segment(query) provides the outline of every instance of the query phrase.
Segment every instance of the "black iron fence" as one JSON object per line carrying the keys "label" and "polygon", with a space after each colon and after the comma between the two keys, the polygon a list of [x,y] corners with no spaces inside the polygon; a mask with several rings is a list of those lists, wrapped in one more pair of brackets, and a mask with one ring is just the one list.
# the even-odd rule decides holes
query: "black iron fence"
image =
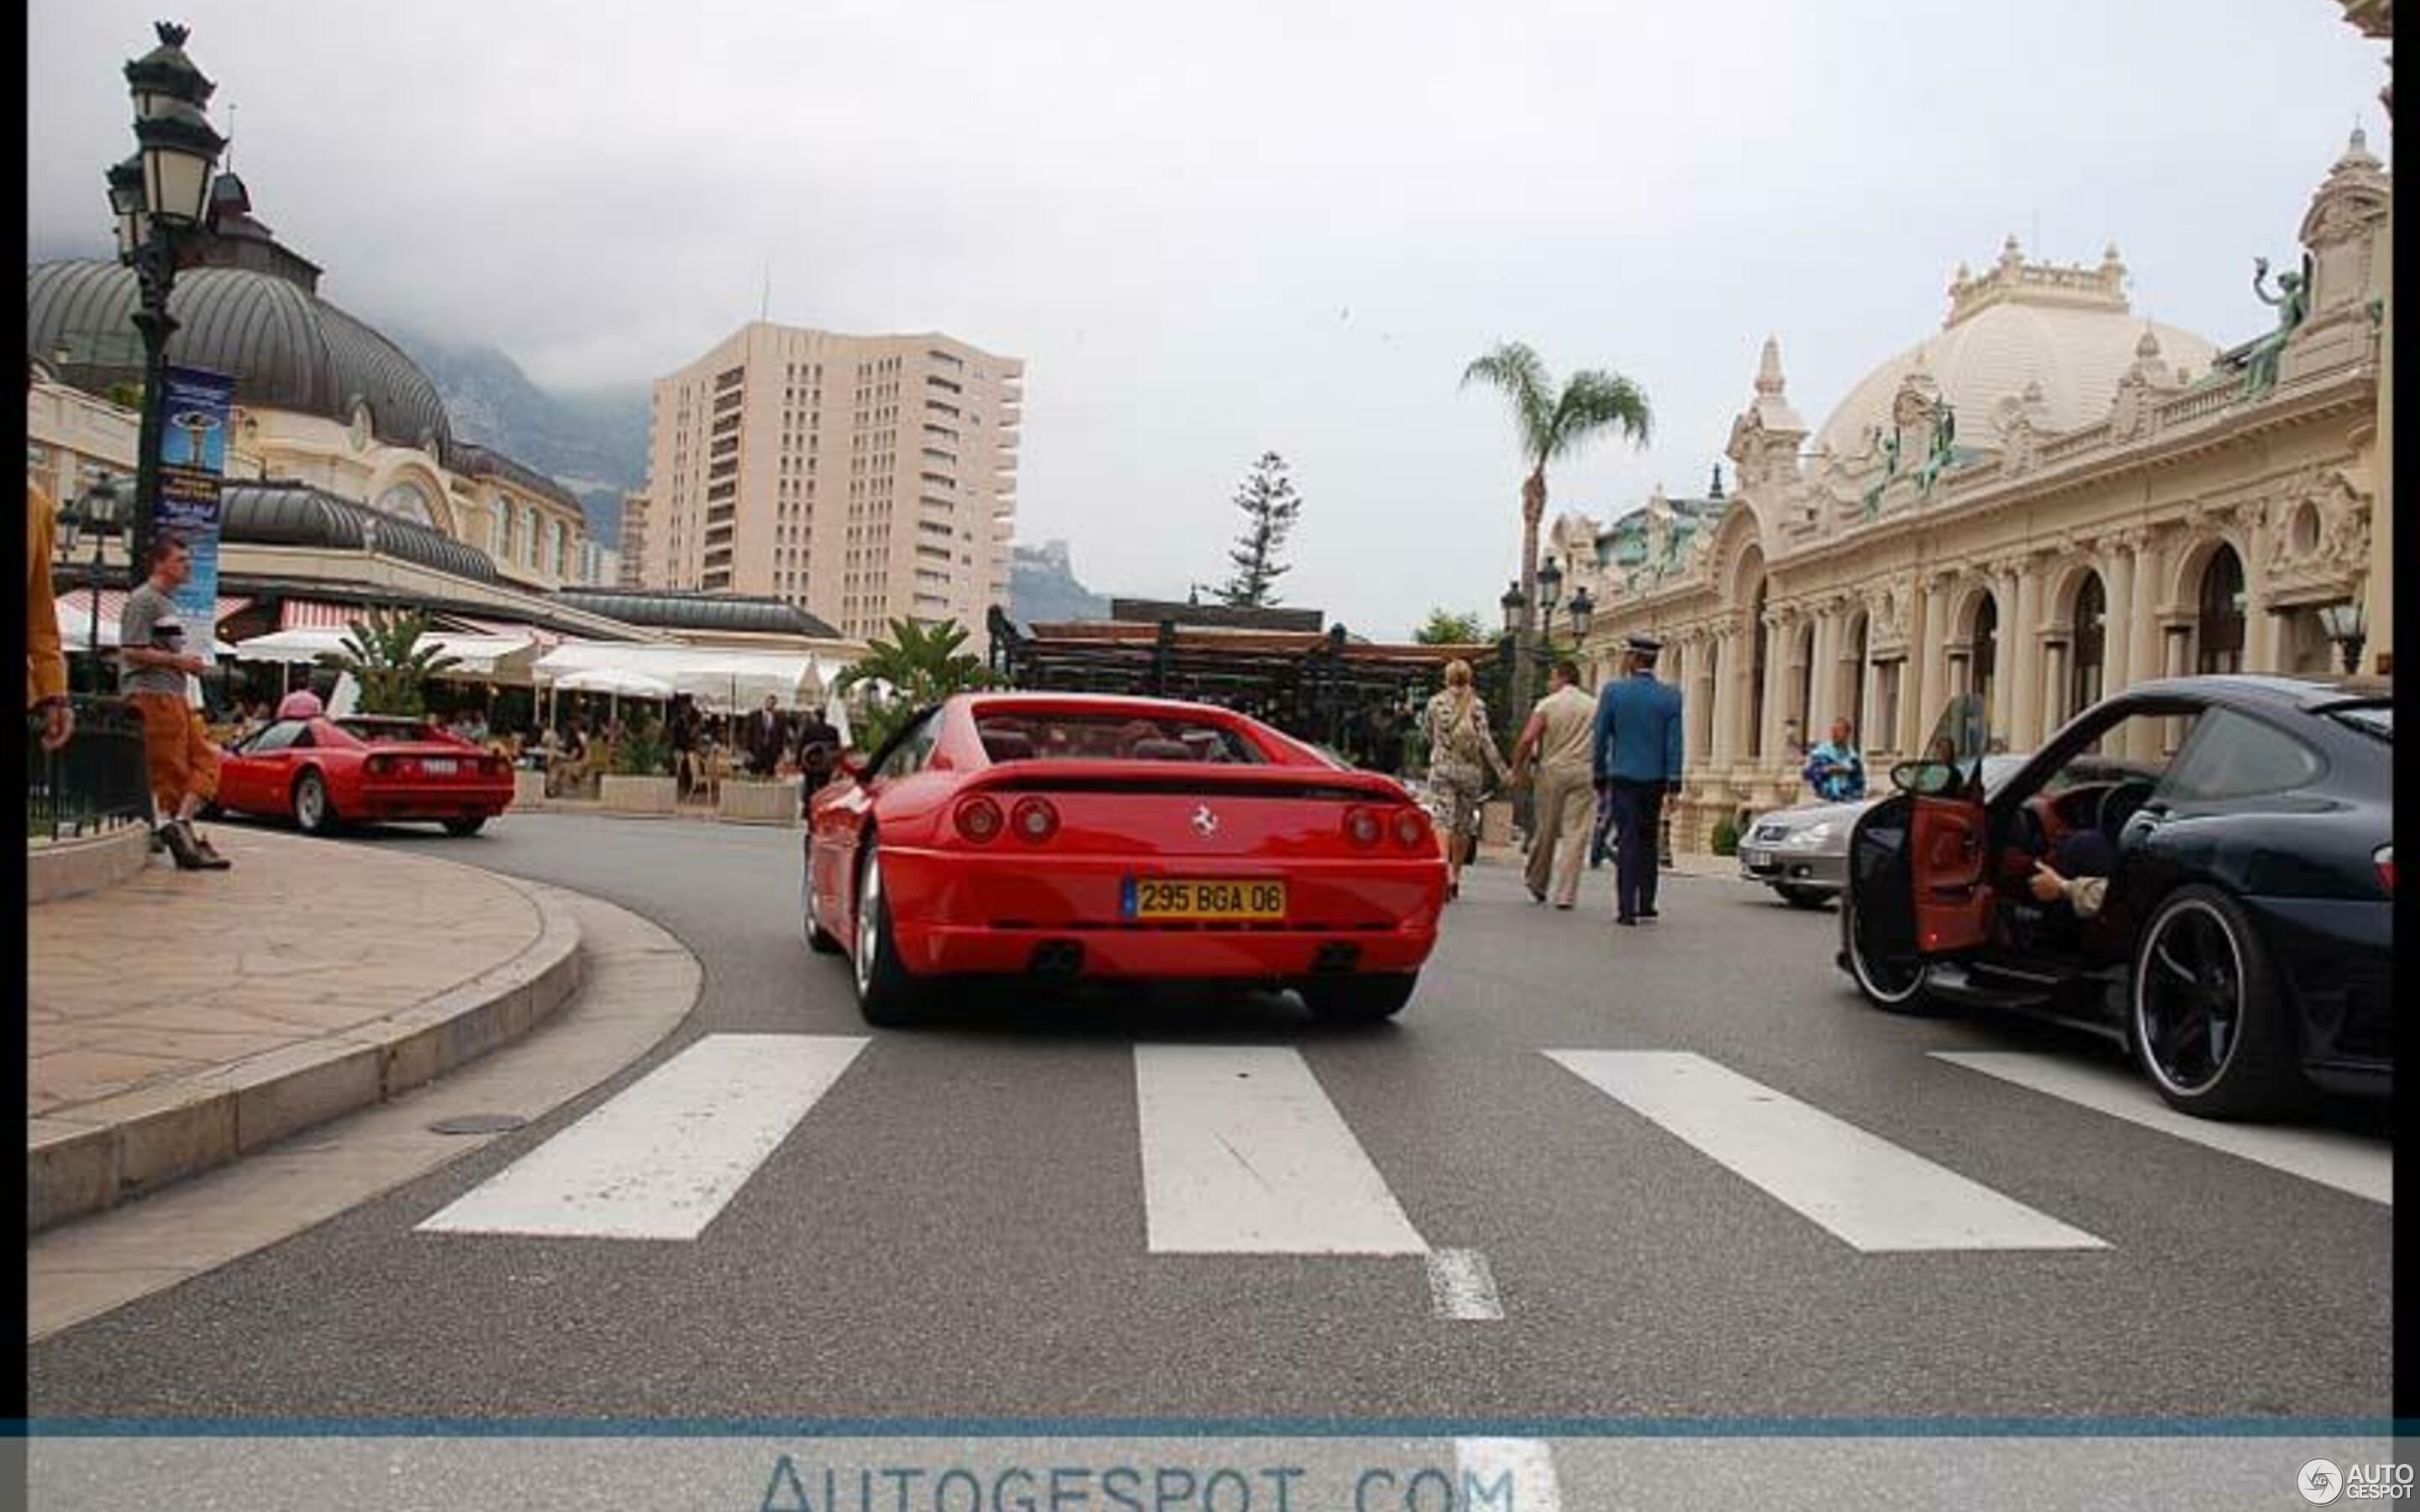
{"label": "black iron fence", "polygon": [[74,698],[75,730],[72,738],[57,751],[44,752],[39,744],[40,723],[37,718],[27,722],[28,782],[26,804],[29,839],[53,839],[93,832],[122,821],[148,822],[151,807],[141,719],[132,705],[120,698]]}

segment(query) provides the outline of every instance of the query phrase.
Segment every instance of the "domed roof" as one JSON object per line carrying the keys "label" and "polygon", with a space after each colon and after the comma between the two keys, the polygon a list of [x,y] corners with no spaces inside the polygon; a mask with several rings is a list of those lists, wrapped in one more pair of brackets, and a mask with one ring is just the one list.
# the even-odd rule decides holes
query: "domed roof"
{"label": "domed roof", "polygon": [[[367,404],[373,434],[389,444],[427,449],[442,457],[454,442],[440,391],[414,362],[387,338],[292,279],[253,268],[204,266],[181,270],[171,293],[169,312],[180,324],[168,344],[169,362],[234,376],[237,403],[249,408],[297,411],[349,424],[355,400]],[[141,381],[141,344],[130,320],[138,301],[135,274],[116,262],[74,258],[28,268],[27,355],[52,366],[64,380],[95,392],[117,381]]]}
{"label": "domed roof", "polygon": [[1844,459],[1865,455],[1875,428],[1889,425],[1897,394],[1911,377],[1925,375],[1955,413],[1960,442],[1995,448],[2001,443],[1993,412],[2003,398],[2026,399],[2038,429],[2071,430],[2105,418],[2121,378],[2136,364],[2147,333],[2156,338],[2159,360],[2200,375],[2210,369],[2218,348],[2202,336],[2133,315],[2122,289],[2124,270],[2113,246],[2097,269],[2025,263],[2010,237],[1994,267],[1976,278],[1962,266],[1950,287],[1952,306],[1940,332],[1891,358],[1853,387],[1816,434],[1816,446]]}

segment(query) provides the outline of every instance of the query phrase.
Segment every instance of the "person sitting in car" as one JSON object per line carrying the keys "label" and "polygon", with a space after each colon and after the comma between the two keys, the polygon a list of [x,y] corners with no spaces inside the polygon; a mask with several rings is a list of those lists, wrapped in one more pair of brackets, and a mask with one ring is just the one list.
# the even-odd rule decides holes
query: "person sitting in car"
{"label": "person sitting in car", "polygon": [[2054,849],[2055,864],[2038,860],[2026,886],[2035,900],[2046,904],[2065,901],[2079,921],[2095,918],[2102,911],[2116,858],[2116,847],[2104,834],[2093,829],[2073,832],[2062,837]]}

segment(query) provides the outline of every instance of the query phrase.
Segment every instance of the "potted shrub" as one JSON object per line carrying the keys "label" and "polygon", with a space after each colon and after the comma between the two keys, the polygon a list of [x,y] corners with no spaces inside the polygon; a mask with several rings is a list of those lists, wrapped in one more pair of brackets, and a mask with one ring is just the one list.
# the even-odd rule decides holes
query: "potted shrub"
{"label": "potted shrub", "polygon": [[1713,854],[1719,856],[1731,856],[1736,854],[1740,829],[1736,821],[1729,813],[1717,817],[1713,826],[1709,847]]}
{"label": "potted shrub", "polygon": [[659,723],[639,716],[626,722],[621,742],[613,750],[599,785],[599,798],[606,811],[629,814],[670,816],[676,810],[677,781],[671,772],[671,752],[668,739]]}

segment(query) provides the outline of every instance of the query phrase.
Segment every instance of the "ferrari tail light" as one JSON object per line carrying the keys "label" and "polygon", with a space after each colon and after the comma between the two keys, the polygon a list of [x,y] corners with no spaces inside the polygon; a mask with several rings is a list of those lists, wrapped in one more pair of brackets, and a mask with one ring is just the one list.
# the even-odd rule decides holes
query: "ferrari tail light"
{"label": "ferrari tail light", "polygon": [[1407,808],[1398,810],[1393,821],[1392,829],[1397,843],[1406,849],[1419,848],[1429,841],[1429,834],[1425,816],[1418,808]]}
{"label": "ferrari tail light", "polygon": [[1376,811],[1366,807],[1355,806],[1346,810],[1343,820],[1345,833],[1354,844],[1365,847],[1375,846],[1383,836],[1385,827]]}
{"label": "ferrari tail light", "polygon": [[365,769],[367,775],[383,777],[390,774],[394,767],[393,758],[380,755],[368,758],[365,764]]}
{"label": "ferrari tail light", "polygon": [[979,844],[987,843],[998,836],[1003,826],[1003,818],[998,804],[988,797],[978,795],[962,801],[954,810],[954,819],[958,833],[969,841]]}
{"label": "ferrari tail light", "polygon": [[500,775],[504,769],[504,764],[502,758],[491,756],[485,756],[480,759],[480,769],[484,774],[491,776]]}
{"label": "ferrari tail light", "polygon": [[1030,796],[1018,802],[1011,813],[1011,825],[1019,839],[1035,843],[1046,841],[1055,835],[1060,825],[1060,819],[1054,806],[1043,797]]}
{"label": "ferrari tail light", "polygon": [[2374,859],[2382,885],[2390,896],[2395,892],[2395,872],[2392,847],[2391,843],[2378,849],[2374,854]]}

